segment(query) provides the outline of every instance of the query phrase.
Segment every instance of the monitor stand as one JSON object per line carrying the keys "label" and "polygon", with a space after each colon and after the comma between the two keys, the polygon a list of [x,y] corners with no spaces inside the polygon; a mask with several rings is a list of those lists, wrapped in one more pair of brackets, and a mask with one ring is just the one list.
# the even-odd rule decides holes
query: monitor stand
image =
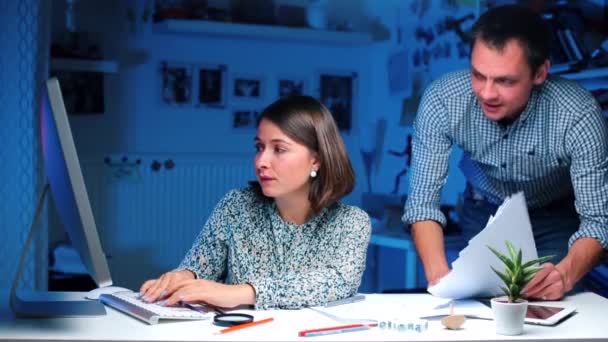
{"label": "monitor stand", "polygon": [[38,224],[45,199],[49,189],[49,184],[46,184],[39,198],[33,220],[29,230],[28,236],[22,252],[18,268],[12,284],[10,295],[10,307],[15,315],[21,317],[43,317],[66,316],[90,316],[105,315],[106,313],[104,305],[98,301],[88,300],[84,299],[87,292],[60,292],[38,291],[20,291],[17,294],[17,287],[22,274],[28,250],[34,235],[39,231]]}

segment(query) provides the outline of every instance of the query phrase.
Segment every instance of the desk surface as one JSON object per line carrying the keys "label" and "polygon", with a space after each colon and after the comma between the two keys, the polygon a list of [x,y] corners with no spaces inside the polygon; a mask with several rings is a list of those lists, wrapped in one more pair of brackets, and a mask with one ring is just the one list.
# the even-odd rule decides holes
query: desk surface
{"label": "desk surface", "polygon": [[[608,300],[592,293],[582,293],[565,299],[562,303],[577,307],[578,313],[555,327],[548,327],[529,325],[525,326],[523,335],[509,337],[494,334],[494,321],[468,319],[462,330],[449,331],[442,328],[439,321],[430,321],[428,331],[423,333],[390,331],[373,328],[372,330],[317,337],[297,337],[298,331],[314,328],[339,325],[334,321],[309,309],[297,310],[258,311],[254,313],[256,320],[274,316],[274,322],[222,335],[214,335],[220,328],[212,325],[210,321],[167,322],[150,326],[109,308],[105,316],[86,318],[15,319],[8,313],[5,305],[0,317],[0,340],[41,341],[219,341],[293,341],[297,340],[320,341],[330,340],[335,341],[477,341],[608,341]],[[391,303],[399,303],[404,307],[420,296],[430,296],[425,294],[388,294],[383,296]],[[377,310],[382,313],[383,308]]]}

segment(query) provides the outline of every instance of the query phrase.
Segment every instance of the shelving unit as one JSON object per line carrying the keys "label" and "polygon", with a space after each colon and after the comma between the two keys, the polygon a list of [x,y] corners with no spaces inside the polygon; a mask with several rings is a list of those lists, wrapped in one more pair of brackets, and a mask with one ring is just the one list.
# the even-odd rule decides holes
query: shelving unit
{"label": "shelving unit", "polygon": [[608,88],[608,67],[603,67],[599,68],[591,68],[582,70],[578,72],[559,74],[562,77],[576,81],[589,90],[593,90],[601,88]]}
{"label": "shelving unit", "polygon": [[594,68],[581,70],[580,72],[565,74],[562,75],[563,77],[574,80],[581,80],[597,78],[608,77],[608,67],[604,67],[600,68]]}
{"label": "shelving unit", "polygon": [[218,22],[199,20],[193,20],[171,19],[154,24],[154,31],[162,33],[196,34],[210,36],[267,40],[280,40],[288,42],[306,42],[330,44],[346,46],[351,45],[361,45],[370,44],[374,41],[371,34],[366,32],[349,32],[318,30],[306,28],[295,28],[291,27],[233,23]]}
{"label": "shelving unit", "polygon": [[51,69],[57,70],[78,71],[92,72],[111,73],[118,73],[118,63],[113,60],[92,60],[82,59],[60,58],[51,58]]}

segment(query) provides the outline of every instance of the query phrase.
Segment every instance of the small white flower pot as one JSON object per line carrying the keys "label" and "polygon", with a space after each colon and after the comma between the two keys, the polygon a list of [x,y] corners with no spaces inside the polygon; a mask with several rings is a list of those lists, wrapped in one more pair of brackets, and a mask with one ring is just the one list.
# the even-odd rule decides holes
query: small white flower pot
{"label": "small white flower pot", "polygon": [[507,335],[517,335],[522,334],[523,330],[525,317],[528,303],[525,299],[521,299],[513,303],[509,303],[507,297],[499,297],[491,299],[491,305],[493,312],[496,329],[496,334]]}

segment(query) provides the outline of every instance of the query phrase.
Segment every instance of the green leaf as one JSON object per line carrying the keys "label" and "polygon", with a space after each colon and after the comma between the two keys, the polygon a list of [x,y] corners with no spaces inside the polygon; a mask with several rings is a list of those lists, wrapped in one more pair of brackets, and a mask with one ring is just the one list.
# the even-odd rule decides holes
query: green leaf
{"label": "green leaf", "polygon": [[513,264],[511,260],[507,259],[509,258],[507,257],[495,249],[490,246],[486,246],[506,265],[507,269],[511,269],[513,268]]}
{"label": "green leaf", "polygon": [[536,274],[538,272],[544,268],[541,267],[530,267],[525,270],[524,271],[524,277],[527,276],[531,274],[532,275]]}
{"label": "green leaf", "polygon": [[493,267],[491,265],[491,268],[500,278],[504,283],[508,286],[510,282],[510,277],[499,271]]}
{"label": "green leaf", "polygon": [[527,275],[524,277],[523,284],[521,285],[525,285],[524,286],[528,284],[534,277],[536,273],[535,271],[534,273]]}
{"label": "green leaf", "polygon": [[516,258],[517,254],[515,249],[512,243],[508,240],[504,243],[506,243],[507,248],[510,255],[510,259],[512,260],[516,260]]}
{"label": "green leaf", "polygon": [[507,268],[506,273],[506,274],[509,280],[509,283],[511,283],[514,278],[514,274],[512,270],[508,270]]}
{"label": "green leaf", "polygon": [[523,266],[524,268],[537,264],[541,264],[552,259],[554,256],[555,255],[551,255],[542,257],[526,262]]}
{"label": "green leaf", "polygon": [[505,285],[500,287],[506,296],[508,296],[510,301],[514,301],[519,300],[522,296],[522,291],[526,286],[543,267],[537,265],[549,260],[554,256],[547,256],[539,258],[523,263],[523,254],[521,249],[517,250],[513,244],[509,240],[505,241],[508,252],[508,256],[502,253],[490,246],[487,246],[493,254],[497,256],[505,266],[504,272],[499,271],[493,267],[492,269],[499,277]]}
{"label": "green leaf", "polygon": [[510,296],[515,300],[521,297],[521,287],[517,284],[511,284],[510,289]]}
{"label": "green leaf", "polygon": [[519,251],[518,251],[515,263],[517,266],[521,266],[522,264],[522,252],[520,248]]}

